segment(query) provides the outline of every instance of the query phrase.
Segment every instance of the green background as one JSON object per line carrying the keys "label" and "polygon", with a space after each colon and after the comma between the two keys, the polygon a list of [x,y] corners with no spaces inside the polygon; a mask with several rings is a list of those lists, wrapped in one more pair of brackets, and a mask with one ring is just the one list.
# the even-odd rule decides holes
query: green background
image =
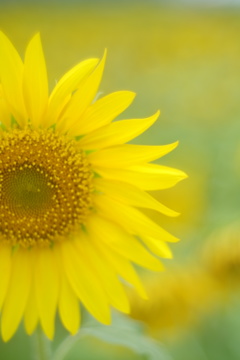
{"label": "green background", "polygon": [[[50,86],[68,69],[81,60],[90,57],[102,56],[104,49],[108,49],[107,63],[100,91],[104,94],[118,90],[133,90],[138,94],[135,103],[119,118],[146,117],[161,109],[161,116],[154,126],[134,142],[144,144],[164,144],[180,140],[180,146],[160,162],[186,171],[189,178],[174,188],[154,195],[161,201],[183,214],[177,219],[169,219],[154,213],[149,214],[172,233],[181,238],[181,242],[171,246],[175,258],[166,264],[166,272],[160,275],[160,282],[177,263],[182,269],[187,265],[191,274],[191,264],[198,263],[202,253],[211,240],[212,234],[238,222],[240,213],[239,201],[240,117],[240,8],[184,5],[177,1],[170,6],[163,2],[151,1],[98,1],[8,2],[0,1],[0,27],[10,38],[23,56],[28,40],[40,30],[48,67]],[[164,329],[158,318],[160,332],[145,330],[146,336],[154,337],[163,343],[173,360],[236,360],[240,358],[239,334],[240,324],[238,281],[229,294],[229,288],[222,292],[228,294],[223,304],[217,297],[212,308],[195,314],[196,321],[190,324],[177,325],[177,332],[173,335]],[[67,359],[149,359],[148,355],[140,355],[117,345],[107,345],[104,341],[86,337],[73,350]],[[19,359],[30,360],[31,343],[21,327],[11,341],[6,344],[0,342],[0,358],[8,360]],[[54,348],[66,334],[58,323]],[[194,292],[199,285],[195,283],[190,290]],[[230,252],[240,251],[230,247]],[[137,337],[133,341],[140,341]]]}

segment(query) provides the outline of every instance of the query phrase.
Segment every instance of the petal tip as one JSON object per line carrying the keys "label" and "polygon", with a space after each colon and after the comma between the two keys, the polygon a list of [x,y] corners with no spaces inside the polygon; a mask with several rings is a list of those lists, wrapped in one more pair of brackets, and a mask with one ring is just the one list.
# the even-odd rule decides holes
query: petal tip
{"label": "petal tip", "polygon": [[107,54],[107,48],[105,48],[104,51],[103,55],[100,61],[101,64],[102,62],[104,66],[105,65]]}
{"label": "petal tip", "polygon": [[189,177],[185,172],[181,171],[181,180],[183,180],[189,178]]}
{"label": "petal tip", "polygon": [[3,342],[5,342],[5,343],[9,341],[12,337],[13,336],[15,331],[14,332],[9,330],[8,328],[8,332],[2,325],[1,334]]}
{"label": "petal tip", "polygon": [[40,43],[41,45],[41,37],[40,32],[36,32],[32,37],[30,41],[29,40],[29,45],[33,43],[38,43],[38,44]]}

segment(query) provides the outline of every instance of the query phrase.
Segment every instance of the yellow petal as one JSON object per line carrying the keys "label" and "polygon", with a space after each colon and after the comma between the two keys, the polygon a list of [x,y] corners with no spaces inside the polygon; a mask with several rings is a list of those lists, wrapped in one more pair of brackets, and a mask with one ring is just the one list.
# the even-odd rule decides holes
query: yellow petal
{"label": "yellow petal", "polygon": [[5,98],[4,97],[1,83],[0,86],[0,124],[2,123],[7,128],[9,128],[11,124],[11,119],[12,117],[11,112]]}
{"label": "yellow petal", "polygon": [[38,312],[36,299],[35,288],[34,284],[32,284],[27,302],[27,303],[24,315],[24,323],[27,334],[30,335],[33,333],[36,328],[39,318]]}
{"label": "yellow petal", "polygon": [[[159,271],[163,269],[163,267],[159,260],[152,256],[140,243],[136,238],[130,235],[119,226],[110,221],[103,218],[98,215],[95,215],[90,217],[87,224],[87,228],[91,238],[93,238],[95,242],[100,242],[104,244],[128,259],[142,266],[154,271]],[[122,219],[119,219],[120,224]],[[115,211],[112,208],[111,211]]]}
{"label": "yellow petal", "polygon": [[187,177],[185,173],[179,170],[172,168],[155,164],[146,164],[142,165],[137,165],[129,167],[126,169],[105,168],[101,167],[95,167],[95,172],[99,174],[103,177],[107,179],[117,180],[129,183],[140,188],[144,190],[156,190],[165,189],[173,187],[177,183]]}
{"label": "yellow petal", "polygon": [[37,303],[40,321],[43,329],[46,335],[51,339],[52,339],[54,335],[54,331],[55,315],[58,302],[59,294],[59,280],[58,265],[55,258],[53,253],[54,249],[46,248],[39,248],[38,250],[35,267],[35,278],[34,278]]}
{"label": "yellow petal", "polygon": [[89,155],[89,160],[93,166],[102,167],[118,168],[126,167],[155,160],[163,156],[173,150],[178,144],[178,142],[168,145],[160,146],[150,146],[138,145],[126,144],[108,148],[104,149],[94,152]]}
{"label": "yellow petal", "polygon": [[127,108],[129,107],[135,97],[135,93],[128,91],[118,91],[101,98],[92,104],[86,111],[79,120],[73,127],[72,132],[75,136],[78,135],[86,134],[95,130],[108,124],[113,120]]}
{"label": "yellow petal", "polygon": [[[27,334],[30,335],[33,333],[37,325],[39,319],[37,306],[35,290],[35,285],[33,280],[32,282],[27,302],[24,315],[24,323]],[[34,266],[36,259],[36,253],[35,249],[31,249],[31,253],[32,267],[34,270]]]}
{"label": "yellow petal", "polygon": [[168,216],[177,216],[180,214],[165,206],[159,202],[153,197],[149,194],[142,190],[130,184],[125,183],[118,181],[111,180],[107,180],[102,178],[95,178],[94,181],[95,189],[99,190],[110,197],[126,204],[142,208],[147,208],[155,210]]}
{"label": "yellow petal", "polygon": [[137,209],[111,199],[104,195],[98,195],[100,196],[95,196],[94,201],[97,208],[104,216],[122,226],[126,231],[139,237],[144,236],[149,236],[155,238],[159,238],[164,241],[173,242],[179,241],[178,239],[163,229],[158,225]]}
{"label": "yellow petal", "polygon": [[143,299],[147,299],[148,297],[144,288],[134,268],[131,263],[127,259],[108,247],[106,247],[105,243],[97,242],[95,244],[102,256],[104,260],[110,264],[120,276],[130,284],[135,287],[138,292],[138,293]]}
{"label": "yellow petal", "polygon": [[72,126],[78,121],[79,122],[82,114],[95,98],[98,88],[100,84],[104,68],[106,56],[106,51],[104,56],[92,73],[88,76],[84,82],[80,84],[77,90],[73,95],[70,101],[62,119],[57,125],[58,130],[64,132],[68,131],[70,135],[71,134],[77,135],[73,130]]}
{"label": "yellow petal", "polygon": [[62,322],[66,329],[73,335],[77,333],[79,329],[80,325],[80,306],[79,301],[74,293],[72,288],[69,283],[62,265],[62,255],[59,247],[57,246],[55,250],[60,250],[54,252],[57,253],[60,275],[60,282],[59,305],[58,303],[59,310],[59,314]]}
{"label": "yellow petal", "polygon": [[78,300],[71,287],[70,286],[68,281],[64,275],[61,280],[60,296],[59,301],[59,312],[61,320],[66,329],[73,335],[77,333],[79,329],[80,325],[80,305]]}
{"label": "yellow petal", "polygon": [[172,254],[171,250],[166,242],[162,241],[163,240],[156,239],[149,237],[145,236],[140,237],[152,253],[163,258],[172,259]]}
{"label": "yellow petal", "polygon": [[[110,324],[110,312],[108,303],[106,295],[100,284],[98,279],[95,275],[86,258],[84,253],[80,249],[76,247],[73,240],[69,241],[66,241],[61,244],[63,261],[63,265],[69,281],[74,291],[78,297],[91,314],[102,323],[106,324]],[[81,242],[81,238],[77,241]]]}
{"label": "yellow petal", "polygon": [[89,59],[81,62],[74,67],[65,74],[59,81],[56,85],[51,94],[49,100],[49,106],[48,111],[46,116],[46,120],[43,121],[43,126],[49,127],[57,122],[59,116],[67,102],[70,100],[73,93],[94,69],[99,61],[99,59],[92,58],[94,59]]}
{"label": "yellow petal", "polygon": [[43,52],[41,42],[40,35],[36,34],[30,42],[26,50],[24,67],[23,86],[24,95],[25,103],[29,118],[32,124],[35,128],[39,126],[47,108],[48,98],[48,82],[46,66]]}
{"label": "yellow petal", "polygon": [[92,149],[99,149],[115,145],[123,144],[131,140],[139,135],[149,128],[156,121],[159,116],[160,112],[159,111],[152,116],[148,118],[142,119],[136,119],[116,121],[108,125],[104,126],[99,129],[94,131],[80,139],[80,145],[83,149],[87,150]]}
{"label": "yellow petal", "polygon": [[4,341],[8,341],[12,336],[15,332],[22,318],[26,305],[29,294],[31,283],[32,275],[32,271],[31,250],[19,249],[12,255],[12,269],[10,281],[2,312],[1,326],[2,330],[2,337]]}
{"label": "yellow petal", "polygon": [[0,310],[2,307],[3,301],[4,301],[8,286],[11,272],[11,265],[12,261],[11,254],[11,248],[10,246],[6,246],[2,244],[0,247]]}
{"label": "yellow petal", "polygon": [[82,236],[80,241],[76,242],[76,246],[80,247],[84,253],[89,262],[89,266],[91,266],[95,273],[99,281],[106,293],[111,305],[113,305],[117,309],[125,313],[129,313],[130,309],[128,300],[124,290],[121,284],[115,274],[115,271],[102,259],[101,255],[93,243],[91,237]]}
{"label": "yellow petal", "polygon": [[21,59],[19,55],[14,47],[7,37],[0,30],[0,77],[2,85],[4,95],[11,108],[13,115],[21,127],[25,126],[27,122],[27,118],[26,111],[23,98],[22,86],[23,70],[23,64]]}

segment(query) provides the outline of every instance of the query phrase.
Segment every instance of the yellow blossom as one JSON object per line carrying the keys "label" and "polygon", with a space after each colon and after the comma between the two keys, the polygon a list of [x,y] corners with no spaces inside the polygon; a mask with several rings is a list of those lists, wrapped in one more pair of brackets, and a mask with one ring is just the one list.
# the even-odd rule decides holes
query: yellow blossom
{"label": "yellow blossom", "polygon": [[39,322],[48,338],[53,339],[55,315],[58,310],[63,324],[73,335],[78,331],[80,324],[79,300],[91,314],[102,323],[109,324],[111,306],[125,313],[129,313],[129,302],[119,277],[133,285],[142,297],[146,299],[146,293],[131,262],[152,270],[161,270],[163,266],[156,256],[169,257],[170,252],[166,243],[178,240],[141,212],[141,208],[149,208],[173,217],[178,214],[160,203],[146,191],[170,188],[187,176],[179,170],[151,163],[174,149],[178,143],[159,146],[133,145],[126,143],[141,134],[157,120],[159,112],[147,118],[114,121],[133,101],[135,94],[129,91],[118,91],[95,100],[104,69],[106,53],[101,60],[95,58],[82,61],[64,75],[49,95],[47,72],[39,34],[35,35],[27,47],[24,62],[4,33],[0,33],[0,199],[0,300],[2,337],[6,341],[12,337],[23,317],[27,333],[31,335]]}

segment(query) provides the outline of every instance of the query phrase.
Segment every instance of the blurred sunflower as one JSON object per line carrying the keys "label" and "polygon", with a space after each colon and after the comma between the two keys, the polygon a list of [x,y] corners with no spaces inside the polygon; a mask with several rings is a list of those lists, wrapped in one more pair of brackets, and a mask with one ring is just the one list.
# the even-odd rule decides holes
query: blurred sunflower
{"label": "blurred sunflower", "polygon": [[145,284],[149,298],[148,302],[136,297],[131,288],[129,295],[132,310],[130,316],[135,319],[143,322],[148,325],[148,331],[154,336],[162,338],[172,338],[180,336],[183,328],[195,326],[203,316],[211,311],[215,304],[216,296],[216,285],[212,278],[201,268],[195,264],[179,265],[166,273],[153,277],[147,276],[145,279]]}
{"label": "blurred sunflower", "polygon": [[2,337],[6,341],[13,335],[23,317],[27,333],[31,334],[39,322],[48,338],[53,338],[55,317],[58,308],[63,325],[73,334],[77,332],[80,324],[79,299],[96,319],[105,324],[110,324],[110,305],[123,312],[129,313],[129,303],[119,276],[134,286],[142,297],[147,297],[131,261],[151,270],[162,270],[162,265],[155,256],[170,257],[171,253],[165,241],[176,241],[176,239],[136,208],[150,208],[170,216],[176,216],[175,212],[161,204],[144,190],[168,189],[186,176],[183,172],[167,167],[149,163],[174,149],[178,143],[162,146],[145,146],[124,144],[148,129],[159,117],[159,112],[148,118],[111,122],[131,104],[135,94],[127,91],[116,92],[94,101],[103,72],[105,59],[88,59],[78,64],[62,77],[49,96],[47,72],[39,34],[30,41],[26,51],[24,63],[7,37],[0,32],[0,113],[1,123],[0,138],[0,289],[1,325]]}
{"label": "blurred sunflower", "polygon": [[162,338],[173,338],[182,334],[182,329],[191,326],[195,326],[209,314],[215,312],[224,305],[229,304],[231,300],[235,295],[239,296],[240,270],[240,229],[239,222],[234,222],[226,226],[222,229],[218,229],[206,240],[199,258],[199,255],[187,264],[185,262],[176,266],[164,274],[145,277],[145,285],[149,298],[147,302],[140,299],[130,288],[129,295],[132,310],[130,315],[135,319],[143,322],[148,325],[148,330],[152,335]]}
{"label": "blurred sunflower", "polygon": [[204,249],[203,254],[203,265],[209,274],[216,282],[220,290],[227,295],[227,294],[232,292],[234,290],[239,290],[240,270],[240,229],[239,222],[234,222],[226,226],[222,229],[219,229],[212,234],[208,240],[207,245]]}

